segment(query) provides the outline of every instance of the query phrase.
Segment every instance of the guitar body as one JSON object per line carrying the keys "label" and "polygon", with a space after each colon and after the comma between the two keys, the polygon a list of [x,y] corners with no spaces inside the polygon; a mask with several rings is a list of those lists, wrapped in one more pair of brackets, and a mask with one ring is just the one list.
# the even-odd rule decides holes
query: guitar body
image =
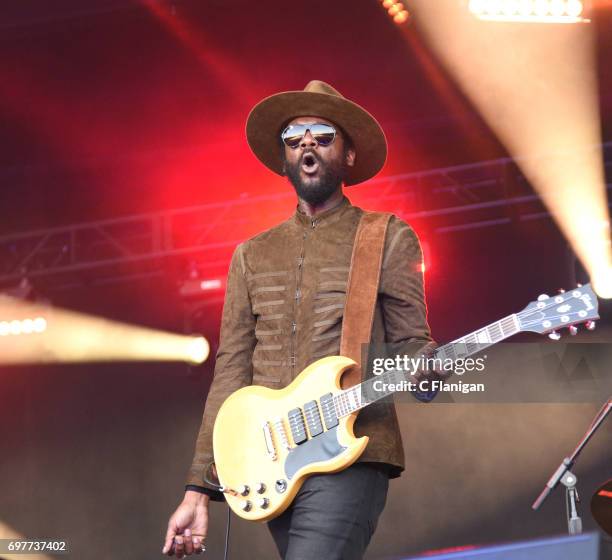
{"label": "guitar body", "polygon": [[[326,405],[321,396],[338,393],[341,389],[340,380],[344,371],[355,364],[353,360],[338,355],[321,359],[307,367],[288,387],[278,390],[257,386],[245,387],[232,394],[220,408],[213,431],[213,444],[216,468],[220,482],[226,489],[226,499],[232,510],[246,520],[267,521],[281,514],[291,503],[306,478],[312,474],[337,472],[351,465],[362,454],[369,440],[367,436],[356,438],[352,430],[357,412],[332,420],[325,416]],[[320,414],[319,431],[315,414]],[[300,413],[304,419],[303,424],[298,421]],[[299,430],[302,424],[306,432]],[[292,416],[288,411],[296,411]]]}

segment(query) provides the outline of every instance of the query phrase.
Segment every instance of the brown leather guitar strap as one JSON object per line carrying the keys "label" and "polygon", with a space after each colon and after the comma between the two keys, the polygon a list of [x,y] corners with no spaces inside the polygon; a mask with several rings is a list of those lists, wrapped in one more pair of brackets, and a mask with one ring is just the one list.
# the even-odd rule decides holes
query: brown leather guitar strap
{"label": "brown leather guitar strap", "polygon": [[361,347],[370,341],[379,283],[383,256],[386,232],[391,214],[376,212],[364,212],[359,222],[353,247],[341,335],[340,354],[356,361],[359,366],[347,370],[342,378],[342,387],[347,388],[362,382],[361,362]]}

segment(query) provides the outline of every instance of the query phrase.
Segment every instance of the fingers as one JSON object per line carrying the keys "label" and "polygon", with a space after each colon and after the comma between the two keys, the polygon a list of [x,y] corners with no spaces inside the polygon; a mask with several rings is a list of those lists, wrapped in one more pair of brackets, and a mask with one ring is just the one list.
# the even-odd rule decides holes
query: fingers
{"label": "fingers", "polygon": [[184,543],[184,539],[182,535],[178,535],[174,537],[174,551],[178,559],[182,559],[184,555],[185,549]]}
{"label": "fingers", "polygon": [[204,541],[204,537],[197,535],[193,535],[192,537],[194,553],[196,554],[200,554],[205,551]]}
{"label": "fingers", "polygon": [[186,529],[183,535],[175,534],[169,542],[167,537],[162,552],[170,556],[176,555],[177,559],[181,559],[185,556],[193,554],[200,554],[206,551],[205,542],[205,537],[201,535],[192,535],[190,530]]}
{"label": "fingers", "polygon": [[192,537],[191,530],[189,529],[185,529],[183,536],[184,552],[187,556],[193,554],[194,550],[193,542]]}
{"label": "fingers", "polygon": [[173,552],[173,547],[172,547],[174,539],[176,532],[175,527],[171,520],[168,525],[167,533],[166,533],[164,545],[162,551],[163,554],[167,554],[171,556]]}

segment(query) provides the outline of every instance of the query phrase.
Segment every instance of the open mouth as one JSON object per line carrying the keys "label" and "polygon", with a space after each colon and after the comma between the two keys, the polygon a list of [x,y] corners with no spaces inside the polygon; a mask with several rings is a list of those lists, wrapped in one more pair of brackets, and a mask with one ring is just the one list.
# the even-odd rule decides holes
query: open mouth
{"label": "open mouth", "polygon": [[319,168],[319,164],[315,156],[311,154],[307,154],[303,156],[301,168],[303,172],[309,175],[315,174]]}

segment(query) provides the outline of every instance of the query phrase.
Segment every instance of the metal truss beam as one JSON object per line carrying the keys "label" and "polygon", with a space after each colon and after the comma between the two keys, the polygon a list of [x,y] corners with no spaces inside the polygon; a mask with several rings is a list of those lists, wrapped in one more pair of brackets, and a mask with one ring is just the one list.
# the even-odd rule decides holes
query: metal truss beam
{"label": "metal truss beam", "polygon": [[[14,234],[0,237],[0,286],[14,283],[25,276],[31,278],[58,275],[76,275],[94,270],[96,278],[103,278],[106,269],[108,278],[148,276],[165,267],[167,258],[206,255],[205,268],[221,268],[227,264],[229,254],[236,244],[255,234],[263,216],[270,223],[277,223],[286,218],[277,204],[289,201],[294,195],[289,191],[281,194],[247,197],[204,205]],[[369,209],[392,209],[397,215],[413,224],[426,220],[428,232],[440,234],[550,217],[521,174],[515,161],[509,158],[495,160],[378,178],[368,183],[376,187],[362,204]],[[607,171],[612,169],[612,141],[602,145]],[[222,239],[219,233],[219,228],[225,233]]]}

